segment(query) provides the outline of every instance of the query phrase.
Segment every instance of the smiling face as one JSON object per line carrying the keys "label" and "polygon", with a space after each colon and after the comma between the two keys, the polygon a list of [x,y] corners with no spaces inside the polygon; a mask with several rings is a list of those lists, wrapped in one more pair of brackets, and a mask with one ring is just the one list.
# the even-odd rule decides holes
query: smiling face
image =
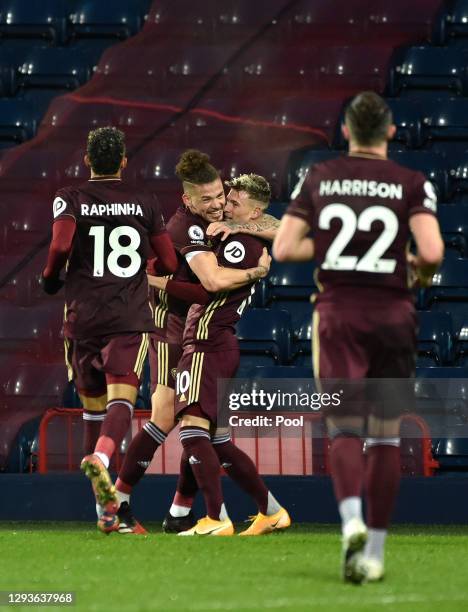
{"label": "smiling face", "polygon": [[243,224],[255,219],[262,215],[262,209],[259,202],[250,198],[246,191],[238,191],[234,189],[231,189],[228,194],[226,204],[224,210],[224,218],[227,220],[231,220],[236,223]]}
{"label": "smiling face", "polygon": [[223,184],[220,178],[219,178],[210,183],[200,185],[190,184],[186,187],[183,197],[184,203],[192,213],[198,215],[210,223],[223,220],[223,216],[224,208],[226,201]]}

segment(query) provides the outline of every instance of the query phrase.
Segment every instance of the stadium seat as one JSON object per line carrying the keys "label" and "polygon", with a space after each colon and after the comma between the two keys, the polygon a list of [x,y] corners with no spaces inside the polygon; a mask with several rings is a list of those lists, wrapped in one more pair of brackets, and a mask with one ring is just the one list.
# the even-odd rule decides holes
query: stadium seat
{"label": "stadium seat", "polygon": [[458,332],[465,320],[468,307],[468,259],[459,259],[452,261],[445,261],[439,271],[434,275],[432,287],[425,290],[423,299],[424,307],[432,311],[443,312],[450,312],[452,316],[453,325],[455,332]]}
{"label": "stadium seat", "polygon": [[22,308],[17,306],[2,304],[2,316],[0,320],[0,351],[4,354],[14,352],[26,356],[40,358],[49,361],[56,361],[63,356],[63,341],[60,337],[63,309],[59,304],[55,303],[32,308]]}
{"label": "stadium seat", "polygon": [[312,379],[313,377],[313,373],[311,367],[281,366],[263,366],[255,368],[252,372],[254,379],[281,378],[289,379],[287,378]]}
{"label": "stadium seat", "polygon": [[365,34],[367,39],[372,42],[389,42],[394,46],[411,43],[418,41],[424,42],[430,39],[433,20],[441,4],[439,0],[413,0],[411,4],[411,10],[408,10],[408,5],[403,2],[396,2],[390,3],[386,0],[373,0],[370,7],[369,23]]}
{"label": "stadium seat", "polygon": [[74,89],[85,83],[91,76],[90,68],[85,57],[81,57],[75,50],[64,48],[39,47],[33,49],[19,69],[18,86],[23,90],[29,87]]}
{"label": "stadium seat", "polygon": [[389,151],[389,157],[399,164],[407,167],[413,170],[423,172],[428,179],[432,182],[438,195],[439,199],[443,199],[448,190],[448,169],[449,161],[442,156],[430,151]]}
{"label": "stadium seat", "polygon": [[74,38],[93,37],[98,38],[111,37],[121,39],[125,39],[136,34],[142,26],[146,11],[142,2],[136,3],[132,0],[112,0],[112,10],[104,3],[87,0],[76,0],[73,13],[71,17],[71,33]]}
{"label": "stadium seat", "polygon": [[423,138],[430,143],[462,141],[462,146],[468,138],[468,121],[467,117],[468,105],[468,101],[462,98],[436,99],[425,101],[423,108],[424,109],[423,128]]}
{"label": "stadium seat", "polygon": [[468,368],[468,316],[465,321],[462,325],[457,337],[455,345],[455,364],[461,367]]}
{"label": "stadium seat", "polygon": [[317,291],[314,279],[314,264],[311,262],[296,264],[288,264],[273,262],[270,270],[270,274],[267,279],[265,302],[270,308],[289,310],[294,330],[307,316],[311,317],[312,306],[310,302],[310,295]]}
{"label": "stadium seat", "polygon": [[452,431],[453,437],[439,439],[434,446],[434,457],[439,463],[439,471],[459,471],[468,472],[468,427],[462,426],[457,430]]}
{"label": "stadium seat", "polygon": [[464,379],[468,378],[468,367],[446,367],[420,367],[416,368],[416,379],[455,379],[457,378]]}
{"label": "stadium seat", "polygon": [[5,49],[5,47],[0,47],[0,93],[1,97],[13,95],[15,88],[16,71],[22,60],[18,60],[18,65],[10,52]]}
{"label": "stadium seat", "polygon": [[453,252],[458,257],[468,257],[468,205],[460,203],[455,205],[441,205],[438,209],[438,218],[446,249],[446,258],[449,251]]}
{"label": "stadium seat", "polygon": [[[0,212],[3,222],[0,232],[0,253],[11,256],[23,254],[43,240],[50,230],[50,200],[37,197],[29,206],[25,201],[25,195],[21,193],[3,191],[0,208]],[[3,271],[7,273],[8,269]]]}
{"label": "stadium seat", "polygon": [[302,0],[294,5],[292,14],[288,25],[290,29],[289,35],[295,44],[305,44],[309,41],[330,43],[330,41],[337,43],[342,42],[360,42],[364,38],[368,17],[368,6],[359,0],[354,0],[339,4],[339,10],[335,2],[317,2],[313,0]]}
{"label": "stadium seat", "polygon": [[462,154],[461,159],[454,159],[450,171],[448,185],[448,193],[447,197],[452,201],[459,203],[459,202],[468,203],[468,163],[462,160],[466,157],[466,154]]}
{"label": "stadium seat", "polygon": [[46,40],[53,44],[63,44],[67,38],[67,21],[69,9],[67,0],[29,0],[25,2],[21,0],[3,0],[0,5],[0,38],[21,38]]}
{"label": "stadium seat", "polygon": [[449,42],[458,43],[465,46],[468,33],[468,4],[467,0],[456,0],[452,3],[449,3],[448,7],[441,17],[440,30],[440,42],[445,43]]}
{"label": "stadium seat", "polygon": [[453,360],[453,336],[452,323],[450,314],[443,312],[434,312],[420,311],[418,314],[418,322],[419,326],[418,337],[418,366],[439,366],[451,363]]}
{"label": "stadium seat", "polygon": [[21,143],[33,137],[36,133],[38,116],[29,102],[16,98],[0,99],[0,140],[15,143]]}
{"label": "stadium seat", "polygon": [[402,61],[392,71],[389,87],[392,96],[404,94],[417,91],[421,93],[425,91],[433,95],[436,90],[457,95],[465,95],[467,90],[467,82],[465,66],[466,60],[464,53],[457,49],[429,47],[411,47],[406,52]]}
{"label": "stadium seat", "polygon": [[287,183],[287,196],[290,197],[297,185],[299,181],[301,181],[308,169],[318,164],[338,157],[343,154],[342,151],[325,149],[312,149],[304,151],[298,151],[292,152],[288,160]]}
{"label": "stadium seat", "polygon": [[305,317],[294,330],[294,338],[292,351],[293,353],[291,363],[296,366],[300,366],[305,367],[310,365],[312,361],[312,319],[308,313]]}
{"label": "stadium seat", "polygon": [[287,364],[289,360],[291,347],[291,318],[288,312],[279,310],[259,309],[252,308],[246,310],[236,327],[236,335],[238,339],[241,352],[244,356],[256,355],[255,360],[257,365],[272,365]]}
{"label": "stadium seat", "polygon": [[289,203],[277,202],[273,202],[271,203],[270,203],[266,211],[266,213],[271,215],[277,218],[277,219],[281,219],[284,214],[285,214],[288,204]]}

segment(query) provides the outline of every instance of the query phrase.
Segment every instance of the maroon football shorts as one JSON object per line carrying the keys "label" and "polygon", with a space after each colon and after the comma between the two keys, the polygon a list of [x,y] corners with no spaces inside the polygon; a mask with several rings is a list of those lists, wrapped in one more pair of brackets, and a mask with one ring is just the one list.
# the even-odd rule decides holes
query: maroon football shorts
{"label": "maroon football shorts", "polygon": [[72,374],[73,380],[79,392],[88,393],[92,395],[106,392],[106,375],[125,376],[135,373],[140,381],[147,353],[149,341],[149,333],[132,333],[75,340],[65,339],[65,355],[67,366]]}
{"label": "maroon football shorts", "polygon": [[182,354],[182,349],[180,344],[169,343],[163,340],[156,334],[151,334],[149,346],[149,358],[151,381],[151,393],[153,394],[158,384],[175,390],[175,379],[177,366]]}
{"label": "maroon football shorts", "polygon": [[336,415],[366,415],[371,413],[382,418],[395,418],[412,406],[412,379],[415,373],[416,335],[417,324],[414,306],[409,300],[383,300],[379,303],[351,302],[338,303],[322,302],[316,305],[313,321],[313,361],[315,378],[321,381],[321,391],[338,391],[326,382],[328,378],[352,383],[337,386],[344,387],[343,398],[339,406],[325,412]]}
{"label": "maroon football shorts", "polygon": [[184,352],[178,364],[176,378],[176,390],[175,413],[180,418],[185,410],[193,404],[198,404],[204,416],[215,426],[218,421],[218,395],[220,391],[218,387],[218,381],[230,379],[234,377],[239,366],[240,354],[238,349],[221,352],[204,352],[200,351]]}

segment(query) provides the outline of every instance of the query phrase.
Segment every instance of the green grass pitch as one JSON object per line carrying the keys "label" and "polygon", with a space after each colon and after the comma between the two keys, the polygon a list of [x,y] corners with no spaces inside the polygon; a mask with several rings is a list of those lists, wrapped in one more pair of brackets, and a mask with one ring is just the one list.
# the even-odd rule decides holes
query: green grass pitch
{"label": "green grass pitch", "polygon": [[342,584],[339,578],[340,545],[337,526],[296,525],[286,533],[254,538],[224,537],[202,538],[181,538],[160,533],[159,526],[150,525],[154,533],[147,537],[99,534],[90,524],[48,523],[0,523],[0,590],[25,591],[75,591],[77,600],[75,607],[44,607],[39,608],[111,612],[144,611],[148,610],[215,611],[283,610],[288,611],[352,611],[394,610],[411,612],[430,611],[468,611],[468,527],[396,527],[387,546],[387,576],[383,583],[360,586]]}

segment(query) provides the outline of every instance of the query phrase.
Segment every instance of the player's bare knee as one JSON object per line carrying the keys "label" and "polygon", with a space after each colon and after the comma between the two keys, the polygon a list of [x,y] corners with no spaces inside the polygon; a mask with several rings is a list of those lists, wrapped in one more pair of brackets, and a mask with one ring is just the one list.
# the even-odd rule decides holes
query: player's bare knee
{"label": "player's bare knee", "polygon": [[348,417],[344,418],[334,417],[333,418],[329,417],[326,421],[329,440],[332,440],[340,436],[348,436],[363,437],[364,433],[364,419],[361,417]]}
{"label": "player's bare knee", "polygon": [[374,415],[370,415],[368,420],[367,433],[368,437],[372,439],[387,439],[392,440],[399,439],[401,417],[390,419],[384,419]]}
{"label": "player's bare knee", "polygon": [[134,405],[136,401],[137,397],[137,388],[132,385],[124,383],[112,383],[108,385],[108,390],[107,394],[108,402],[114,401],[119,399],[124,400]]}
{"label": "player's bare knee", "polygon": [[208,419],[206,419],[188,414],[187,414],[182,417],[181,422],[181,427],[196,427],[208,430],[210,430],[210,423]]}

